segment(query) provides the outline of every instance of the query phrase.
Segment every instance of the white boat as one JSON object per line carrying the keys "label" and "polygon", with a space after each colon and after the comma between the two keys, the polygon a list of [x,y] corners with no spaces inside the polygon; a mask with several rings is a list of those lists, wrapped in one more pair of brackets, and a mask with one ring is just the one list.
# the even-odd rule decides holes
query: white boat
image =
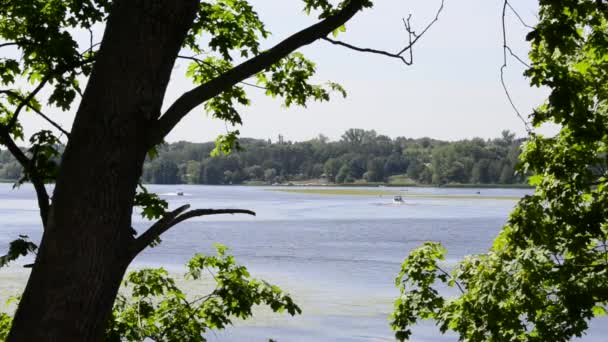
{"label": "white boat", "polygon": [[403,198],[401,197],[403,196],[398,195],[393,197],[393,203],[398,204],[403,204],[404,202]]}

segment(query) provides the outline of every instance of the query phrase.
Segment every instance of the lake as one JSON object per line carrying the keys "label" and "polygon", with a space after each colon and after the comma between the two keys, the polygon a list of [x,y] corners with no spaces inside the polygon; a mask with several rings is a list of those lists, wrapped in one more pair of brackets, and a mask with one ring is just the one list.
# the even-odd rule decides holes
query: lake
{"label": "lake", "polygon": [[[395,191],[404,196],[405,205],[392,204],[392,195],[357,196],[273,191],[294,188],[228,186],[150,185],[149,190],[160,194],[173,208],[189,202],[193,208],[241,208],[256,211],[256,217],[238,215],[197,218],[180,224],[164,235],[162,244],[145,252],[135,260],[134,267],[163,266],[173,272],[182,272],[184,263],[195,253],[214,253],[213,243],[226,244],[238,262],[248,267],[254,277],[275,283],[291,294],[304,311],[297,317],[261,312],[251,321],[239,322],[225,331],[209,333],[209,341],[266,341],[270,338],[279,341],[394,341],[393,335],[388,324],[388,316],[398,292],[393,283],[402,261],[409,251],[426,241],[440,241],[448,250],[447,267],[452,266],[465,255],[486,251],[516,203],[514,199],[524,195],[531,190],[510,189],[382,188],[387,191]],[[13,191],[10,184],[0,184],[0,251],[5,251],[9,242],[20,234],[27,234],[37,242],[41,235],[34,191],[26,186]],[[0,271],[0,295],[5,296],[18,292],[26,278],[28,271],[16,266]],[[455,335],[442,336],[431,322],[421,324],[414,330],[413,341],[456,341]],[[596,322],[584,341],[604,341],[608,328]],[[141,232],[150,224],[135,211],[133,218],[135,228]],[[184,192],[184,196],[175,196],[178,191]]]}

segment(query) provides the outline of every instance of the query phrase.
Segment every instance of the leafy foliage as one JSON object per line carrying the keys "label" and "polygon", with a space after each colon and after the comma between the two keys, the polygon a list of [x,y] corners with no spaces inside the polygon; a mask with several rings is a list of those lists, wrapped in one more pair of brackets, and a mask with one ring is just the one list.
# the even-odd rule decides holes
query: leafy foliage
{"label": "leafy foliage", "polygon": [[238,151],[242,150],[240,143],[238,139],[239,131],[238,130],[229,132],[225,135],[219,135],[216,139],[215,143],[215,147],[210,153],[210,157],[217,157],[221,155],[227,155],[234,151]]}
{"label": "leafy foliage", "polygon": [[13,241],[9,245],[9,249],[6,255],[0,257],[0,268],[7,266],[11,262],[17,259],[22,256],[26,256],[27,254],[35,252],[37,249],[37,245],[30,241],[28,236],[24,235],[19,235],[19,238]]}
{"label": "leafy foliage", "polygon": [[418,318],[427,319],[435,316],[440,308],[444,305],[444,300],[432,286],[438,278],[444,283],[448,280],[448,275],[440,270],[437,261],[444,260],[446,251],[439,243],[427,242],[423,246],[412,251],[403,263],[401,270],[396,280],[396,285],[400,291],[400,296],[395,302],[395,312],[392,317],[392,321],[391,325],[395,331],[396,338],[401,341],[408,339],[411,335],[411,331],[408,327],[416,323]]}
{"label": "leafy foliage", "polygon": [[11,316],[7,314],[2,312],[1,314],[0,312],[0,339],[1,341],[5,341],[7,337],[11,327],[12,323],[12,318]]}
{"label": "leafy foliage", "polygon": [[41,130],[30,137],[30,147],[28,150],[28,154],[30,158],[30,165],[24,169],[23,177],[16,183],[17,186],[31,179],[31,172],[35,172],[37,177],[45,183],[53,183],[56,177],[59,169],[59,160],[60,154],[59,149],[60,141],[55,137],[51,131],[45,130]]}
{"label": "leafy foliage", "polygon": [[234,318],[246,319],[252,316],[252,308],[256,305],[267,305],[275,312],[287,311],[291,315],[302,313],[300,308],[295,304],[290,296],[285,294],[277,286],[253,279],[245,267],[236,264],[234,257],[228,255],[226,247],[217,244],[218,256],[195,255],[187,264],[188,270],[186,276],[193,281],[201,281],[206,276],[215,280],[216,288],[207,295],[190,296],[176,285],[175,280],[163,269],[144,269],[128,273],[124,283],[125,291],[117,297],[111,319],[107,330],[106,341],[142,341],[149,339],[156,341],[207,341],[202,334],[212,329],[222,329],[231,324]]}
{"label": "leafy foliage", "polygon": [[142,217],[146,218],[150,220],[154,219],[158,219],[162,217],[167,213],[168,203],[160,198],[157,194],[148,192],[147,188],[146,188],[141,184],[139,184],[138,187],[140,191],[135,194],[134,201],[134,206],[138,206],[142,208],[142,212],[141,213]]}
{"label": "leafy foliage", "polygon": [[231,52],[236,50],[242,58],[252,54],[255,55],[259,53],[259,38],[265,38],[269,35],[254,9],[247,0],[218,0],[211,2],[202,1],[195,21],[185,41],[184,46],[197,53],[205,53],[199,46],[199,39],[209,35],[209,46],[214,52],[218,52],[224,60],[229,61],[233,59]]}
{"label": "leafy foliage", "polygon": [[[332,3],[332,1],[324,0],[304,0],[305,4],[305,10],[309,15],[312,10],[320,11],[318,16],[320,19],[325,18],[335,13],[341,8],[349,2],[345,1],[340,2],[337,6]],[[372,1],[366,1],[363,5],[367,8],[372,7],[373,4]]]}
{"label": "leafy foliage", "polygon": [[[547,101],[532,114],[532,122],[536,127],[545,122],[554,122],[562,127],[555,138],[532,134],[521,155],[521,171],[534,173],[529,182],[537,187],[534,194],[521,199],[488,253],[467,258],[454,269],[451,277],[464,288],[463,294],[455,298],[442,299],[444,304],[437,306],[431,291],[421,298],[407,297],[407,303],[396,307],[394,318],[417,316],[436,320],[442,332],[448,329],[458,332],[462,341],[567,341],[584,333],[592,317],[605,314],[608,301],[608,210],[606,162],[608,138],[608,63],[608,7],[603,1],[540,1],[540,22],[528,36],[532,43],[531,66],[526,72],[533,85],[550,87],[551,92]],[[425,263],[403,265],[403,284],[418,280],[414,275],[439,256],[417,250],[409,257],[424,256]],[[399,337],[406,338],[405,333],[416,320],[395,320],[392,324]]]}
{"label": "leafy foliage", "polygon": [[[115,300],[113,311],[106,330],[105,341],[110,342],[137,341],[179,341],[202,342],[206,341],[204,334],[211,330],[220,330],[232,324],[234,318],[247,319],[253,315],[253,308],[258,305],[268,306],[273,312],[281,313],[286,312],[293,316],[301,313],[301,309],[295,304],[292,298],[277,286],[252,278],[245,267],[237,264],[233,256],[227,254],[228,250],[225,246],[216,245],[217,256],[195,255],[188,263],[186,276],[188,288],[205,283],[205,278],[213,280],[216,288],[206,295],[190,293],[181,288],[165,269],[142,269],[128,273],[123,282],[122,290]],[[0,340],[4,341],[10,329],[12,318],[9,314],[0,312]],[[19,298],[15,296],[10,302]]]}
{"label": "leafy foliage", "polygon": [[[302,106],[306,106],[307,100],[312,99],[318,101],[329,101],[330,97],[328,90],[320,85],[313,85],[309,83],[310,78],[315,74],[315,64],[311,61],[305,58],[303,54],[296,52],[285,58],[271,67],[268,73],[261,73],[257,75],[257,79],[258,83],[266,88],[266,94],[274,97],[279,96],[283,97],[285,106],[288,107],[293,104]],[[346,91],[338,83],[328,82],[327,88],[341,93],[343,97],[346,97]]]}

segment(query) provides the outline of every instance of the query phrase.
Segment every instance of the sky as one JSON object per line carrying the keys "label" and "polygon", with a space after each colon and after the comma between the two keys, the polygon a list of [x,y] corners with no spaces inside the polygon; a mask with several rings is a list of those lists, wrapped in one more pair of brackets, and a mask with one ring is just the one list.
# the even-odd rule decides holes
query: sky
{"label": "sky", "polygon": [[[456,140],[476,137],[491,138],[499,136],[502,130],[508,129],[520,136],[525,136],[524,125],[510,105],[501,86],[499,69],[502,64],[501,0],[445,0],[445,7],[438,21],[414,47],[414,65],[408,66],[395,59],[357,52],[320,41],[299,50],[318,65],[315,80],[319,82],[332,81],[342,84],[348,92],[347,99],[335,94],[330,102],[312,103],[305,107],[284,108],[281,100],[266,97],[262,89],[248,89],[252,102],[251,106],[240,109],[244,124],[238,128],[242,136],[276,140],[279,134],[287,140],[300,141],[310,139],[322,134],[335,141],[349,128],[371,129],[391,137],[402,136],[416,138],[425,136],[446,140]],[[338,38],[358,46],[395,51],[405,46],[407,36],[401,19],[412,13],[412,25],[420,31],[434,16],[441,0],[376,0],[374,8],[359,14],[347,24],[347,31]],[[272,35],[261,47],[268,48],[293,33],[315,22],[315,17],[304,15],[302,0],[251,0]],[[211,117],[199,106],[179,123],[167,138],[168,142],[184,140],[196,142],[211,141],[228,129],[224,123]],[[505,78],[516,106],[526,115],[545,98],[546,90],[528,87],[528,82],[522,75],[523,67],[510,59]],[[184,76],[188,62],[177,60],[164,103],[165,109],[180,95],[194,86]],[[525,40],[526,29],[511,14],[507,19],[509,44],[520,56],[525,57],[529,48]],[[511,0],[512,4],[529,24],[535,23],[536,2],[527,0]],[[27,135],[46,125],[41,120],[30,114],[23,117]],[[69,128],[74,115],[74,110],[53,116]],[[103,32],[101,27],[94,32],[100,38]]]}

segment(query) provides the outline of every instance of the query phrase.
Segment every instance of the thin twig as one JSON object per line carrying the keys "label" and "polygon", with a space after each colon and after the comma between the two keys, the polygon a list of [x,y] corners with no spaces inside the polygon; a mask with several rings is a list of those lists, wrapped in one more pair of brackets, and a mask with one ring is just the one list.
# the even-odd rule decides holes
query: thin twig
{"label": "thin twig", "polygon": [[[506,16],[507,8],[509,5],[509,0],[504,0],[502,12],[501,25],[502,23],[503,49],[503,63],[500,69],[500,81],[507,98],[511,106],[519,118],[523,123],[526,131],[529,134],[533,133],[528,123],[525,119],[515,104],[507,86],[505,81],[504,74],[508,64],[507,58],[507,54],[509,51],[511,55],[515,55],[511,50],[508,45],[507,41],[506,26]],[[522,62],[518,57],[517,59]]]}
{"label": "thin twig", "polygon": [[446,271],[441,268],[442,267],[437,266],[437,269],[444,274],[449,277],[453,279],[454,281],[454,282],[462,294],[466,293],[465,292],[464,290],[461,286],[459,282],[455,280],[453,276]]}
{"label": "thin twig", "polygon": [[29,103],[44,87],[51,77],[49,73],[38,85],[25,99],[21,99],[19,104],[13,114],[10,120],[6,126],[9,131],[15,124],[22,109],[26,106],[31,107]]}
{"label": "thin twig", "polygon": [[534,29],[534,27],[526,23],[521,16],[517,10],[507,1],[507,5],[509,8],[514,14],[523,26],[530,29]]}
{"label": "thin twig", "polygon": [[[427,24],[420,34],[418,34],[413,30],[410,22],[411,18],[411,13],[407,18],[402,18],[408,37],[408,44],[397,52],[393,53],[383,50],[359,47],[352,44],[332,39],[324,36],[322,39],[333,44],[345,47],[356,51],[381,55],[401,60],[405,65],[413,65],[413,47],[418,40],[439,20],[439,17],[444,8],[444,0],[442,0],[434,18]],[[402,55],[407,51],[409,51],[409,60]]]}
{"label": "thin twig", "polygon": [[[63,134],[67,136],[69,138],[70,134],[63,128],[57,123],[51,119],[46,115],[32,105],[28,102],[26,104],[28,108],[29,108],[39,115],[57,129]],[[17,98],[20,102],[24,103],[25,100],[18,94],[16,92],[9,90],[0,90],[0,94],[3,93],[9,96],[11,96]]]}

